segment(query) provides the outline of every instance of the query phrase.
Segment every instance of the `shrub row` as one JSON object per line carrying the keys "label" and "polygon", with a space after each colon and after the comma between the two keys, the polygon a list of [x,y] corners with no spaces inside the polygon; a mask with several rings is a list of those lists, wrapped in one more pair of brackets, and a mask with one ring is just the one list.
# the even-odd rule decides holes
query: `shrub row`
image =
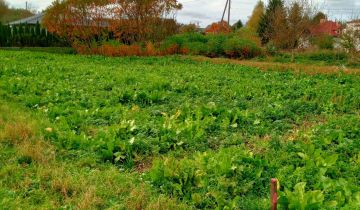
{"label": "shrub row", "polygon": [[89,46],[79,43],[72,44],[78,53],[83,54],[98,54],[108,56],[159,56],[177,54],[202,55],[210,57],[220,57],[243,58],[252,58],[261,54],[261,50],[254,41],[242,38],[235,35],[207,35],[207,36],[197,33],[189,33],[185,34],[180,34],[169,37],[161,43],[157,44],[156,46],[152,43],[126,45],[113,41],[109,41],[98,44],[99,43],[94,43],[93,45]]}
{"label": "shrub row", "polygon": [[170,47],[160,49],[152,43],[150,42],[143,44],[134,44],[130,45],[118,44],[114,44],[111,42],[106,42],[99,45],[89,46],[79,43],[73,44],[73,48],[80,54],[93,55],[102,55],[112,57],[135,56],[161,56],[177,54],[186,54],[189,52],[185,49],[179,49],[176,45],[168,46]]}
{"label": "shrub row", "polygon": [[277,53],[274,57],[274,61],[277,62],[288,63],[293,61],[291,60],[293,60],[298,63],[308,63],[310,64],[315,62],[319,63],[319,62],[323,63],[327,65],[337,65],[346,64],[349,59],[349,56],[344,52],[338,52],[327,50],[323,50],[321,51],[310,52],[304,53],[298,53],[294,56],[288,53]]}
{"label": "shrub row", "polygon": [[210,57],[222,57],[222,56],[234,58],[252,58],[257,56],[261,54],[261,48],[257,46],[256,42],[252,40],[247,39],[240,37],[235,34],[229,35],[204,35],[197,33],[191,33],[189,34],[181,34],[170,37],[166,39],[163,43],[163,48],[166,48],[170,46],[176,46],[178,50],[183,52],[187,52],[192,55],[204,55]]}

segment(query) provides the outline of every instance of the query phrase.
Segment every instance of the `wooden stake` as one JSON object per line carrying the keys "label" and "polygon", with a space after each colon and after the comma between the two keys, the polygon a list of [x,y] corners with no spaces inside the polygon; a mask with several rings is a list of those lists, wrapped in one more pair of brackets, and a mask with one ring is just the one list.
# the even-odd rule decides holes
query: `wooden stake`
{"label": "wooden stake", "polygon": [[270,192],[271,206],[271,210],[277,210],[277,181],[278,183],[277,179],[273,178],[271,179],[270,188]]}

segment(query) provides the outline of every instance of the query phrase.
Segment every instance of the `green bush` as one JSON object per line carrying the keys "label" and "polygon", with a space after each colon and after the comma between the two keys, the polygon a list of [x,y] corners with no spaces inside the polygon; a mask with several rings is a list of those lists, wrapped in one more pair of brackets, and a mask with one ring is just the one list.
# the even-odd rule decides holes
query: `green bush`
{"label": "green bush", "polygon": [[314,37],[312,40],[312,44],[317,46],[319,49],[326,50],[330,50],[334,49],[334,40],[332,36],[326,35],[320,35],[322,36]]}
{"label": "green bush", "polygon": [[207,35],[207,36],[197,33],[187,33],[185,34],[180,34],[167,38],[162,44],[162,49],[166,49],[172,46],[176,46],[180,49],[184,49],[188,50],[188,53],[192,55],[205,55],[209,57],[219,57],[223,56],[232,57],[248,58],[252,58],[261,54],[261,50],[258,46],[254,40],[241,38],[235,34],[233,35]]}
{"label": "green bush", "polygon": [[[258,192],[266,192],[268,179],[261,179],[260,176],[269,176],[268,172],[264,171],[265,162],[260,159],[244,148],[240,147],[233,147],[231,148],[222,149],[218,152],[210,152],[196,154],[194,158],[185,158],[181,160],[171,157],[160,160],[155,160],[152,168],[149,173],[149,180],[162,192],[186,200],[190,202],[200,209],[236,209],[240,204],[240,198],[246,196],[256,193],[259,199],[267,196],[263,193]],[[266,203],[260,201],[257,206],[261,209],[266,208]],[[252,180],[262,180],[257,183]]]}
{"label": "green bush", "polygon": [[183,33],[185,34],[180,34],[169,37],[162,43],[162,47],[165,48],[175,45],[179,46],[181,48],[186,46],[184,45],[188,45],[193,42],[205,43],[207,42],[207,38],[203,35],[198,33]]}
{"label": "green bush", "polygon": [[250,40],[253,41],[259,48],[261,45],[261,40],[257,33],[253,30],[249,28],[245,27],[244,27],[236,31],[236,36],[237,36],[242,39]]}
{"label": "green bush", "polygon": [[233,58],[252,58],[261,54],[261,48],[257,47],[255,43],[249,40],[241,39],[240,39],[236,37],[233,37],[229,39],[224,43],[224,50],[226,55]]}
{"label": "green bush", "polygon": [[189,42],[184,44],[184,48],[188,49],[190,54],[193,55],[206,55],[208,51],[208,45],[206,43],[200,42]]}
{"label": "green bush", "polygon": [[345,65],[349,66],[349,62],[350,58],[349,55],[344,52],[338,52],[326,50],[321,50],[323,51],[308,52],[300,53],[296,53],[293,58],[291,54],[292,53],[276,53],[273,58],[272,61],[276,62],[285,63],[293,62],[305,64],[311,64],[332,65]]}
{"label": "green bush", "polygon": [[266,46],[266,53],[269,55],[273,56],[278,54],[279,49],[271,42],[269,42]]}
{"label": "green bush", "polygon": [[322,52],[312,53],[306,56],[311,60],[316,61],[329,61],[327,62],[336,61],[342,61],[347,60],[347,56],[348,57],[346,53],[342,52],[322,51],[324,52]]}
{"label": "green bush", "polygon": [[207,50],[207,55],[210,57],[214,57],[221,56],[225,54],[223,46],[228,37],[226,35],[222,35],[222,34],[220,35],[208,35],[208,41],[207,46],[208,46]]}

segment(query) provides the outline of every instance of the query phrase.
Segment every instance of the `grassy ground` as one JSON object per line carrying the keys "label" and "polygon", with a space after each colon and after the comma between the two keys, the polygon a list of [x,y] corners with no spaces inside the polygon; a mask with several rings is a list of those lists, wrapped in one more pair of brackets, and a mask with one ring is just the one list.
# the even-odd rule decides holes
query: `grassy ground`
{"label": "grassy ground", "polygon": [[44,137],[52,132],[51,123],[37,115],[30,114],[13,104],[1,101],[0,112],[0,206],[6,209],[55,209],[59,208],[94,209],[112,208],[117,209],[189,209],[184,205],[180,204],[174,200],[158,193],[142,180],[138,173],[128,172],[122,172],[112,164],[98,163],[96,155],[79,151],[68,151],[53,145]]}
{"label": "grassy ground", "polygon": [[76,54],[76,52],[73,48],[69,47],[0,47],[0,50],[9,51],[22,51],[37,52],[41,52],[57,54]]}
{"label": "grassy ground", "polygon": [[253,59],[259,61],[281,63],[285,64],[287,63],[302,64],[316,66],[336,66],[346,68],[360,68],[360,59],[358,54],[351,55],[344,52],[339,51],[335,50],[315,50],[317,51],[299,52],[295,52],[293,53],[289,52],[285,52],[279,53],[273,56],[267,57],[260,57]]}
{"label": "grassy ground", "polygon": [[22,51],[0,51],[0,84],[1,110],[0,115],[1,143],[0,178],[0,205],[5,207],[42,208],[60,208],[187,209],[191,208],[268,209],[269,178],[275,177],[280,180],[280,202],[282,208],[297,209],[343,208],[348,209],[359,209],[360,197],[360,141],[360,111],[360,76],[351,72],[335,71],[331,74],[310,75],[277,68],[267,72],[235,63],[215,64],[181,57],[145,58],[109,58],[94,56],[65,55]]}
{"label": "grassy ground", "polygon": [[283,63],[268,61],[244,60],[238,60],[223,58],[209,58],[201,56],[186,56],[186,58],[192,59],[196,61],[203,62],[210,62],[216,64],[233,64],[245,66],[252,67],[266,71],[291,71],[295,73],[302,73],[311,75],[320,74],[337,74],[341,73],[348,74],[355,74],[360,75],[360,68],[349,68],[345,66],[324,65],[320,65],[313,61],[312,64],[294,63]]}

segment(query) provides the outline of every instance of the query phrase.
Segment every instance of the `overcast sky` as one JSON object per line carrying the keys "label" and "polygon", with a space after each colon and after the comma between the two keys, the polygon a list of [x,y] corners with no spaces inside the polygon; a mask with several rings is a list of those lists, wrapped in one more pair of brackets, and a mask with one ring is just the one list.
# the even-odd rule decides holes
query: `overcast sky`
{"label": "overcast sky", "polygon": [[[179,22],[186,23],[192,22],[193,23],[198,23],[203,27],[213,22],[220,21],[226,0],[179,0],[183,5],[183,10],[178,13],[177,18]],[[328,13],[331,19],[345,19],[360,17],[360,0],[314,0],[312,1],[318,3],[318,7]],[[232,0],[232,9],[231,22],[235,22],[240,19],[245,22],[248,16],[250,15],[257,1],[258,0]],[[26,1],[30,4],[31,8],[41,11],[51,4],[53,0],[7,0],[11,6],[25,8],[25,3]]]}

